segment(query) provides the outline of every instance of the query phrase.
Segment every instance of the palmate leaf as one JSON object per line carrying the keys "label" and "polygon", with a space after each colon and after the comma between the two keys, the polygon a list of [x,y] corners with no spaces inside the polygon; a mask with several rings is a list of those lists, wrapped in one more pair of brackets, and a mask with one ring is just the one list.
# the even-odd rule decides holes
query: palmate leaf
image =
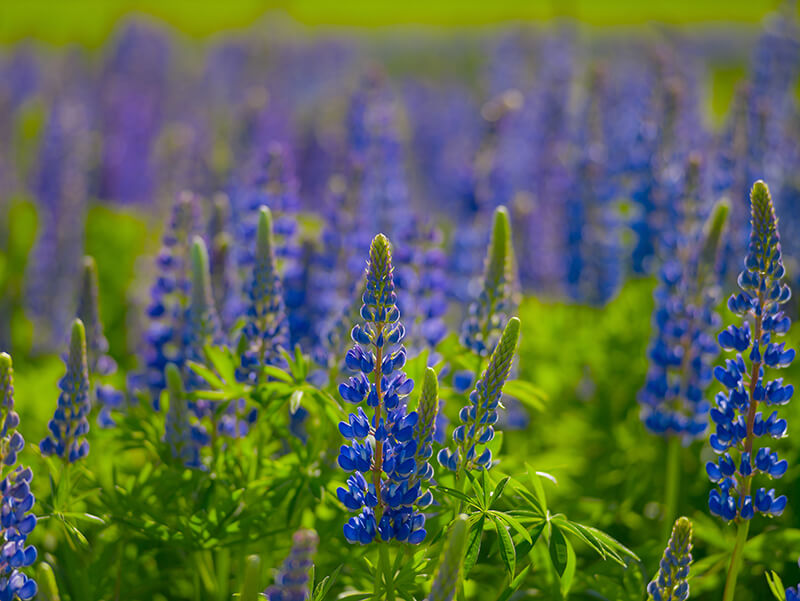
{"label": "palmate leaf", "polygon": [[311,601],[324,601],[331,588],[334,586],[344,565],[339,565],[334,571],[315,586],[311,599]]}

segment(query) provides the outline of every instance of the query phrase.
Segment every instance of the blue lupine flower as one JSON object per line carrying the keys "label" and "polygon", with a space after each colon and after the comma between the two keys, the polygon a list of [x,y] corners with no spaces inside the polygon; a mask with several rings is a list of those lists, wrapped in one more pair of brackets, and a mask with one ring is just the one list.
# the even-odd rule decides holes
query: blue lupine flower
{"label": "blue lupine flower", "polygon": [[660,284],[655,293],[656,307],[653,318],[654,334],[649,353],[650,364],[645,385],[639,394],[639,401],[643,405],[642,418],[647,429],[654,434],[679,436],[687,442],[704,435],[710,404],[704,398],[705,391],[712,379],[711,363],[718,353],[718,348],[710,332],[719,325],[719,318],[714,309],[719,300],[715,268],[721,236],[727,216],[728,206],[720,202],[705,228],[682,237],[680,246],[673,246],[660,272]]}
{"label": "blue lupine flower", "polygon": [[83,273],[80,293],[78,299],[77,317],[84,323],[86,329],[88,366],[93,397],[100,406],[100,411],[97,418],[98,424],[102,427],[112,427],[115,423],[111,415],[111,409],[119,409],[125,400],[122,392],[107,384],[103,384],[97,381],[97,377],[113,374],[117,368],[116,362],[108,354],[109,345],[104,333],[99,310],[97,265],[92,257],[86,255],[83,262]]}
{"label": "blue lupine flower", "polygon": [[37,594],[37,583],[18,570],[33,565],[37,557],[36,547],[26,544],[27,537],[35,528],[37,521],[36,516],[30,512],[35,502],[34,494],[29,490],[33,475],[31,469],[18,466],[0,482],[0,494],[2,498],[0,506],[0,525],[5,542],[0,553],[0,598],[12,601],[17,598],[24,600],[31,599]]}
{"label": "blue lupine flower", "polygon": [[280,351],[289,347],[289,331],[284,302],[281,279],[276,264],[272,231],[272,213],[267,207],[261,206],[252,274],[246,288],[247,304],[246,314],[247,320],[242,332],[240,347],[244,349],[241,356],[241,364],[236,376],[243,381],[258,382],[263,365],[282,365],[284,361]]}
{"label": "blue lupine flower", "polygon": [[750,520],[757,511],[769,516],[780,516],[788,502],[786,496],[776,496],[774,489],[757,488],[754,495],[751,491],[752,478],[759,472],[771,478],[781,478],[789,465],[767,447],[754,449],[755,439],[764,436],[778,439],[786,436],[787,422],[773,410],[766,418],[758,408],[759,402],[769,407],[787,404],[793,395],[793,385],[784,383],[782,378],[766,381],[765,369],[787,367],[793,360],[795,352],[776,340],[790,328],[790,320],[780,308],[791,296],[790,288],[781,281],[784,275],[780,241],[773,204],[766,184],[759,180],[753,186],[751,193],[751,238],[744,271],[740,273],[738,281],[742,292],[731,295],[727,308],[744,319],[742,326],[731,325],[718,336],[720,346],[726,351],[736,351],[735,359],[726,359],[726,364],[715,368],[714,375],[727,391],[716,396],[716,407],[710,412],[717,431],[709,437],[711,446],[720,457],[716,463],[710,461],[706,467],[709,479],[718,485],[709,494],[709,510],[727,521],[738,519]]}
{"label": "blue lupine flower", "polygon": [[469,314],[463,325],[461,336],[463,344],[481,356],[488,356],[493,352],[501,333],[501,328],[509,313],[515,310],[514,293],[514,261],[511,243],[511,233],[508,211],[502,206],[495,209],[491,241],[486,258],[482,290],[477,300],[470,305]]}
{"label": "blue lupine flower", "polygon": [[[20,465],[13,469],[0,483],[0,526],[4,543],[0,552],[0,599],[12,601],[19,599],[25,600],[33,598],[37,591],[37,583],[18,570],[30,566],[35,562],[37,555],[35,547],[26,544],[28,535],[32,532],[37,522],[36,516],[29,513],[36,501],[30,490],[30,485],[33,475],[31,470]],[[5,467],[13,467],[16,463],[18,454],[24,446],[23,436],[16,430],[20,420],[14,409],[12,359],[7,353],[0,353],[0,415],[2,419],[2,429],[0,429],[0,456]]]}
{"label": "blue lupine flower", "polygon": [[293,544],[289,555],[275,578],[275,584],[264,591],[268,601],[307,601],[310,593],[310,584],[309,579],[310,571],[313,566],[313,559],[319,539],[315,531],[311,530],[298,530],[293,536]]}
{"label": "blue lupine flower", "polygon": [[348,478],[347,488],[340,487],[337,492],[340,501],[351,511],[360,511],[359,515],[351,518],[344,527],[345,538],[352,543],[368,544],[378,533],[384,542],[392,539],[418,544],[427,535],[424,526],[425,518],[414,506],[430,500],[421,493],[421,477],[427,474],[427,468],[420,473],[417,459],[420,446],[424,447],[421,457],[425,455],[428,442],[416,440],[415,433],[427,434],[427,427],[418,430],[419,416],[417,412],[407,412],[404,399],[413,390],[413,383],[402,370],[406,360],[406,352],[401,343],[405,334],[396,302],[391,249],[387,238],[379,233],[372,241],[367,268],[366,287],[360,312],[363,323],[354,326],[351,336],[356,345],[346,354],[346,366],[357,374],[339,386],[339,392],[344,400],[359,405],[364,402],[375,410],[371,419],[361,407],[339,426],[340,433],[352,442],[341,447],[338,461],[343,470],[354,473]]}
{"label": "blue lupine flower", "polygon": [[687,517],[681,517],[676,520],[667,546],[661,559],[658,573],[654,580],[648,584],[647,589],[650,601],[687,601],[689,597],[689,585],[688,580],[692,555],[692,523]]}
{"label": "blue lupine flower", "polygon": [[40,442],[39,446],[43,456],[56,455],[70,462],[74,462],[85,457],[89,451],[89,443],[85,438],[89,430],[88,414],[90,410],[89,381],[86,340],[84,325],[79,319],[75,319],[72,324],[70,343],[66,363],[66,374],[59,382],[60,393],[53,418],[48,422],[49,435]]}
{"label": "blue lupine flower", "polygon": [[19,417],[14,408],[13,370],[11,357],[6,353],[0,353],[0,410],[2,418],[2,426],[0,426],[0,460],[4,466],[11,466],[16,463],[18,454],[24,446],[24,440],[21,433],[16,430],[19,424]]}
{"label": "blue lupine flower", "polygon": [[182,369],[186,358],[184,340],[185,323],[191,286],[189,260],[191,237],[199,228],[199,206],[196,196],[188,192],[180,194],[173,208],[171,218],[162,239],[162,247],[156,259],[157,276],[151,290],[151,300],[146,312],[151,322],[145,334],[145,347],[144,351],[145,371],[132,382],[137,385],[143,379],[142,386],[148,391],[153,408],[159,409],[161,392],[166,388],[165,371],[167,363],[173,363]]}
{"label": "blue lupine flower", "polygon": [[511,369],[512,360],[519,340],[520,320],[514,316],[508,322],[496,347],[489,360],[489,364],[469,396],[470,404],[464,406],[459,413],[460,425],[452,432],[456,450],[444,448],[438,454],[439,463],[448,469],[460,473],[466,470],[491,468],[492,454],[488,447],[478,454],[478,447],[485,445],[494,438],[494,425],[499,417],[497,412],[503,387]]}

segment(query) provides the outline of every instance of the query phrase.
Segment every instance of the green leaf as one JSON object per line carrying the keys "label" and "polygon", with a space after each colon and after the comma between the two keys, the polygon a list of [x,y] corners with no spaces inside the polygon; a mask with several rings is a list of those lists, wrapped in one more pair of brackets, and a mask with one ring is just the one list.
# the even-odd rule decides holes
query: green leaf
{"label": "green leaf", "polygon": [[516,553],[514,545],[510,535],[504,522],[496,517],[494,514],[490,514],[493,520],[498,537],[501,558],[505,566],[510,578],[513,578],[516,568]]}
{"label": "green leaf", "polygon": [[544,520],[530,529],[530,542],[524,540],[517,546],[517,556],[526,556],[540,538],[547,524]]}
{"label": "green leaf", "polygon": [[468,575],[477,560],[480,550],[482,534],[485,523],[485,516],[481,515],[470,531],[467,542],[467,550],[464,561],[464,578]]}
{"label": "green leaf", "polygon": [[323,601],[330,590],[334,585],[344,565],[339,565],[330,575],[325,577],[315,588],[312,597],[312,601]]}
{"label": "green leaf", "polygon": [[547,514],[547,501],[545,491],[538,472],[536,472],[526,461],[525,465],[528,471],[529,479],[532,486],[532,491],[535,495],[543,513]]}
{"label": "green leaf", "polygon": [[568,556],[568,544],[561,530],[555,525],[553,525],[550,539],[549,552],[554,567],[560,578],[564,574],[567,566]]}
{"label": "green leaf", "polygon": [[300,407],[303,396],[303,391],[298,389],[294,391],[291,395],[289,405],[290,412],[293,416]]}
{"label": "green leaf", "polygon": [[786,601],[786,595],[785,588],[779,575],[773,571],[767,571],[765,574],[770,590],[778,601]]}
{"label": "green leaf", "polygon": [[500,595],[496,601],[507,601],[519,588],[528,574],[532,566],[528,565],[518,574]]}
{"label": "green leaf", "polygon": [[491,501],[489,505],[490,508],[494,506],[498,499],[501,497],[506,486],[510,480],[510,477],[506,476],[499,482],[492,493],[491,497]]}
{"label": "green leaf", "polygon": [[289,384],[293,383],[293,380],[290,374],[283,370],[277,367],[270,365],[264,365],[261,369],[263,374],[275,379]]}
{"label": "green leaf", "polygon": [[228,349],[221,347],[217,347],[207,344],[204,348],[204,354],[216,371],[229,386],[236,382],[235,375],[235,371],[236,365]]}
{"label": "green leaf", "polygon": [[442,492],[447,495],[458,499],[462,501],[471,505],[475,506],[474,499],[470,497],[461,491],[441,485],[437,485],[434,490]]}
{"label": "green leaf", "polygon": [[192,371],[202,378],[216,390],[221,390],[225,388],[225,384],[212,370],[205,366],[196,362],[187,359],[186,363]]}
{"label": "green leaf", "polygon": [[506,381],[503,387],[503,393],[514,398],[527,407],[537,411],[543,411],[545,407],[546,394],[540,389],[529,382],[515,379]]}
{"label": "green leaf", "polygon": [[532,544],[532,539],[526,528],[515,518],[507,513],[496,511],[490,511],[489,514],[504,522],[520,534],[525,541]]}

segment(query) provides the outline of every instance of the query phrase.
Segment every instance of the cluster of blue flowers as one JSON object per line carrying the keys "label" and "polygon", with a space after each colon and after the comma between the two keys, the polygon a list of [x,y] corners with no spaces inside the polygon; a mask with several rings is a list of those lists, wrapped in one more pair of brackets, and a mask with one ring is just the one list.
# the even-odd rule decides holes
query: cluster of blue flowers
{"label": "cluster of blue flowers", "polygon": [[719,352],[712,333],[720,321],[715,309],[719,297],[714,267],[727,214],[727,205],[719,203],[704,229],[675,237],[682,243],[670,245],[672,251],[660,270],[660,284],[655,293],[656,307],[653,318],[654,334],[649,353],[650,364],[644,388],[640,391],[639,400],[643,406],[642,419],[648,430],[654,434],[678,436],[686,442],[701,437],[706,430],[710,405],[705,399],[705,391],[712,380],[712,362]]}
{"label": "cluster of blue flowers", "polygon": [[[405,333],[397,306],[390,243],[384,235],[378,234],[372,241],[366,273],[366,283],[360,315],[363,321],[352,329],[353,348],[346,355],[346,366],[357,374],[339,386],[339,392],[344,400],[357,405],[365,402],[374,412],[370,418],[361,406],[339,425],[340,433],[351,442],[341,447],[338,461],[341,468],[353,474],[347,479],[347,488],[340,487],[337,491],[339,499],[349,510],[361,512],[344,525],[344,535],[352,543],[370,544],[378,534],[383,541],[396,540],[419,544],[425,537],[425,517],[414,507],[430,502],[430,496],[422,493],[422,479],[431,473],[422,464],[431,454],[429,436],[438,406],[436,402],[427,403],[422,417],[430,421],[420,425],[421,416],[416,412],[407,410],[405,398],[413,389],[414,384],[402,370],[406,360],[406,352],[402,344]],[[419,441],[416,435],[425,435]]]}
{"label": "cluster of blue flowers", "polygon": [[508,322],[486,368],[469,396],[470,404],[463,406],[459,413],[460,425],[453,431],[453,439],[457,448],[453,450],[442,448],[438,455],[439,463],[450,470],[460,472],[475,469],[488,469],[492,462],[492,453],[490,448],[485,448],[478,454],[478,447],[489,443],[494,437],[494,425],[498,419],[498,409],[504,384],[509,374],[519,338],[520,320],[514,316]]}
{"label": "cluster of blue flowers", "polygon": [[793,385],[783,383],[782,377],[767,381],[765,370],[787,367],[793,360],[795,352],[776,340],[788,331],[791,323],[780,307],[791,297],[790,287],[782,282],[785,273],[782,258],[778,224],[769,190],[764,182],[756,181],[751,192],[751,234],[748,254],[738,280],[741,292],[730,297],[727,308],[744,319],[743,326],[732,325],[718,335],[719,343],[724,350],[737,352],[735,358],[726,360],[726,365],[715,367],[714,374],[727,391],[717,394],[715,407],[710,413],[716,429],[709,439],[713,450],[720,455],[718,462],[709,462],[706,467],[709,478],[718,486],[710,492],[709,505],[711,513],[729,521],[737,519],[749,520],[758,512],[771,516],[781,515],[787,503],[786,495],[777,496],[774,489],[759,488],[752,493],[751,484],[754,476],[760,472],[772,479],[782,477],[789,465],[768,447],[754,448],[755,439],[765,436],[778,439],[786,435],[787,423],[773,410],[767,417],[757,410],[760,402],[769,407],[787,404],[793,395]]}
{"label": "cluster of blue flowers", "polygon": [[88,416],[91,408],[86,339],[84,324],[78,319],[74,319],[72,326],[69,348],[66,359],[66,372],[59,382],[60,393],[54,415],[48,424],[49,435],[40,442],[39,447],[43,456],[55,455],[71,463],[83,458],[89,453],[89,444],[85,437],[89,431]]}
{"label": "cluster of blue flowers", "polygon": [[292,547],[289,555],[276,576],[274,585],[270,586],[265,592],[268,601],[306,601],[309,597],[309,574],[313,565],[313,559],[319,539],[315,531],[303,529],[295,532],[292,538]]}
{"label": "cluster of blue flowers", "polygon": [[145,371],[132,382],[134,388],[142,387],[147,390],[154,408],[159,409],[161,392],[166,388],[165,369],[168,363],[173,363],[182,368],[185,360],[184,333],[185,316],[188,308],[191,285],[189,276],[190,246],[192,234],[197,231],[199,219],[199,208],[196,197],[189,193],[182,193],[177,200],[162,240],[162,247],[156,260],[158,274],[151,290],[151,300],[146,312],[151,322],[145,334],[145,347],[143,352]]}
{"label": "cluster of blue flowers", "polygon": [[667,546],[660,561],[658,574],[647,586],[649,601],[688,601],[690,592],[688,580],[692,555],[692,525],[689,519],[685,517],[681,517],[676,520]]}
{"label": "cluster of blue flowers", "polygon": [[36,526],[37,518],[31,512],[36,500],[29,487],[33,476],[32,470],[17,464],[18,454],[24,446],[24,439],[16,429],[19,424],[19,418],[14,408],[13,370],[11,357],[5,353],[0,353],[0,414],[2,421],[0,432],[0,455],[3,467],[13,468],[0,482],[0,529],[4,543],[0,549],[0,600],[8,601],[33,599],[37,592],[37,583],[19,570],[33,565],[37,557],[36,547],[27,544],[27,538]]}

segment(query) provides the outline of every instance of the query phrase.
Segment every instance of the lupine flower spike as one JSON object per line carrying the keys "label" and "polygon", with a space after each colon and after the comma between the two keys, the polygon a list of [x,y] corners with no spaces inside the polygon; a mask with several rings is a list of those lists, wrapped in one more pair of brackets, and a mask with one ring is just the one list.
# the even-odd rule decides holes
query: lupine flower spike
{"label": "lupine flower spike", "polygon": [[44,456],[56,455],[71,463],[85,457],[89,451],[89,443],[85,438],[89,430],[88,414],[90,409],[88,365],[85,331],[83,323],[80,319],[75,319],[72,324],[70,344],[66,362],[66,373],[59,383],[60,392],[55,413],[48,425],[50,434],[39,443],[40,450]]}
{"label": "lupine flower spike", "polygon": [[[211,288],[208,253],[204,241],[199,236],[195,236],[191,251],[192,278],[190,304],[187,313],[184,343],[187,359],[197,362],[204,362],[204,350],[207,345],[216,345],[222,342],[221,326],[214,302]],[[208,417],[213,423],[216,416],[214,403],[201,398],[188,405],[199,421]],[[202,378],[190,370],[186,370],[185,379],[187,391],[196,391],[204,388],[206,384]],[[216,422],[211,427],[216,428]]]}
{"label": "lupine flower spike", "polygon": [[275,584],[264,591],[268,601],[306,601],[309,597],[309,576],[310,570],[313,566],[313,559],[319,540],[315,530],[299,530],[293,536],[293,543],[290,553],[276,577]]}
{"label": "lupine flower spike", "polygon": [[654,580],[649,583],[647,589],[649,601],[687,601],[689,597],[689,588],[688,579],[692,555],[692,523],[687,517],[680,517],[675,521],[670,539],[661,559],[658,573]]}
{"label": "lupine flower spike", "polygon": [[198,469],[203,467],[200,455],[200,449],[209,443],[210,439],[205,429],[200,425],[192,422],[181,375],[179,370],[175,364],[168,364],[166,370],[166,379],[169,398],[169,405],[166,417],[164,441],[169,444],[174,457],[182,460],[186,467]]}
{"label": "lupine flower spike", "polygon": [[415,412],[407,412],[404,399],[413,389],[413,383],[402,370],[406,360],[406,352],[402,344],[405,332],[396,303],[391,250],[388,239],[380,233],[372,240],[367,267],[366,287],[360,312],[363,323],[354,326],[351,335],[355,345],[346,355],[346,366],[357,374],[338,387],[343,399],[358,406],[364,402],[375,412],[370,418],[361,406],[339,425],[340,433],[351,442],[341,447],[338,461],[341,468],[353,474],[347,479],[347,488],[340,487],[337,492],[340,501],[351,511],[361,511],[344,525],[344,535],[349,542],[367,544],[379,534],[382,541],[395,540],[419,544],[427,534],[424,528],[425,517],[413,507],[430,501],[428,495],[421,494],[421,478],[428,470],[417,465],[417,452],[421,445],[414,434],[427,432],[426,428],[416,429],[420,416]]}
{"label": "lupine flower spike", "polygon": [[727,359],[724,367],[718,365],[713,373],[726,390],[717,394],[711,416],[716,431],[710,436],[711,447],[720,456],[718,462],[708,462],[706,468],[709,477],[717,486],[709,495],[710,512],[729,522],[736,521],[739,529],[726,584],[724,601],[732,600],[750,520],[757,512],[771,517],[781,515],[787,504],[786,495],[776,496],[775,489],[752,488],[753,480],[759,473],[771,479],[780,478],[787,470],[789,464],[768,447],[755,448],[755,440],[765,435],[778,440],[786,435],[788,423],[773,410],[766,418],[758,409],[759,403],[772,407],[787,404],[793,395],[793,386],[778,378],[770,381],[766,380],[766,368],[786,368],[793,360],[795,351],[776,341],[788,331],[791,323],[780,307],[790,299],[790,288],[781,281],[785,273],[778,230],[778,222],[768,188],[763,181],[756,181],[751,192],[751,233],[748,252],[738,282],[742,291],[728,299],[728,308],[744,320],[741,326],[732,325],[720,333],[718,339],[721,347],[727,351],[736,351],[735,359]]}
{"label": "lupine flower spike", "polygon": [[468,316],[463,325],[461,337],[463,344],[481,356],[487,356],[491,354],[500,336],[502,324],[506,321],[507,315],[515,310],[515,266],[511,236],[510,220],[506,208],[501,206],[495,210],[491,238],[485,263],[482,289],[478,298],[470,307]]}
{"label": "lupine flower spike", "polygon": [[261,366],[278,364],[283,361],[280,350],[289,346],[289,338],[288,323],[285,309],[281,279],[277,269],[273,236],[272,215],[267,207],[261,206],[259,217],[254,264],[251,278],[246,287],[247,307],[247,321],[242,331],[241,350],[241,365],[237,372],[237,377],[244,381],[257,381]]}
{"label": "lupine flower spike", "polygon": [[451,526],[449,535],[445,544],[437,571],[434,577],[432,586],[427,601],[452,601],[455,595],[464,560],[467,530],[467,516],[462,514],[455,519]]}
{"label": "lupine flower spike", "polygon": [[494,426],[498,417],[497,411],[504,384],[509,374],[519,338],[520,320],[514,316],[508,322],[497,346],[491,356],[487,367],[469,397],[470,403],[462,408],[459,414],[460,424],[452,434],[456,448],[452,451],[446,448],[439,451],[438,458],[441,465],[460,474],[464,471],[475,469],[487,469],[491,467],[492,455],[490,448],[485,448],[479,455],[477,448],[490,442],[494,437]]}
{"label": "lupine flower spike", "polygon": [[124,401],[124,396],[120,391],[109,385],[96,382],[96,377],[109,375],[115,372],[117,368],[116,362],[108,355],[109,345],[104,333],[99,310],[99,292],[97,266],[95,260],[89,256],[85,256],[83,262],[83,271],[81,288],[78,301],[77,317],[83,322],[86,329],[88,366],[93,397],[100,406],[100,412],[97,419],[100,427],[112,427],[115,423],[111,415],[111,409],[118,409]]}
{"label": "lupine flower spike", "polygon": [[36,501],[30,489],[30,484],[33,475],[31,470],[20,465],[15,467],[18,454],[24,446],[23,436],[16,430],[20,420],[14,409],[13,369],[11,357],[5,353],[0,353],[0,406],[2,425],[0,432],[0,452],[3,468],[14,468],[0,482],[0,526],[4,543],[0,555],[0,599],[12,601],[16,599],[27,600],[33,598],[37,592],[37,584],[18,569],[31,566],[36,560],[37,554],[35,547],[26,544],[28,535],[33,531],[37,522],[35,515],[29,513]]}
{"label": "lupine flower spike", "polygon": [[687,442],[702,436],[707,428],[709,404],[704,398],[705,391],[712,379],[712,363],[719,351],[712,334],[719,325],[719,317],[714,310],[719,301],[717,276],[714,275],[719,246],[728,212],[727,203],[718,203],[706,226],[694,240],[687,241],[687,257],[674,256],[665,262],[660,272],[661,282],[655,294],[656,306],[653,317],[654,337],[649,350],[650,364],[645,385],[639,394],[644,425],[653,434],[679,438]]}

